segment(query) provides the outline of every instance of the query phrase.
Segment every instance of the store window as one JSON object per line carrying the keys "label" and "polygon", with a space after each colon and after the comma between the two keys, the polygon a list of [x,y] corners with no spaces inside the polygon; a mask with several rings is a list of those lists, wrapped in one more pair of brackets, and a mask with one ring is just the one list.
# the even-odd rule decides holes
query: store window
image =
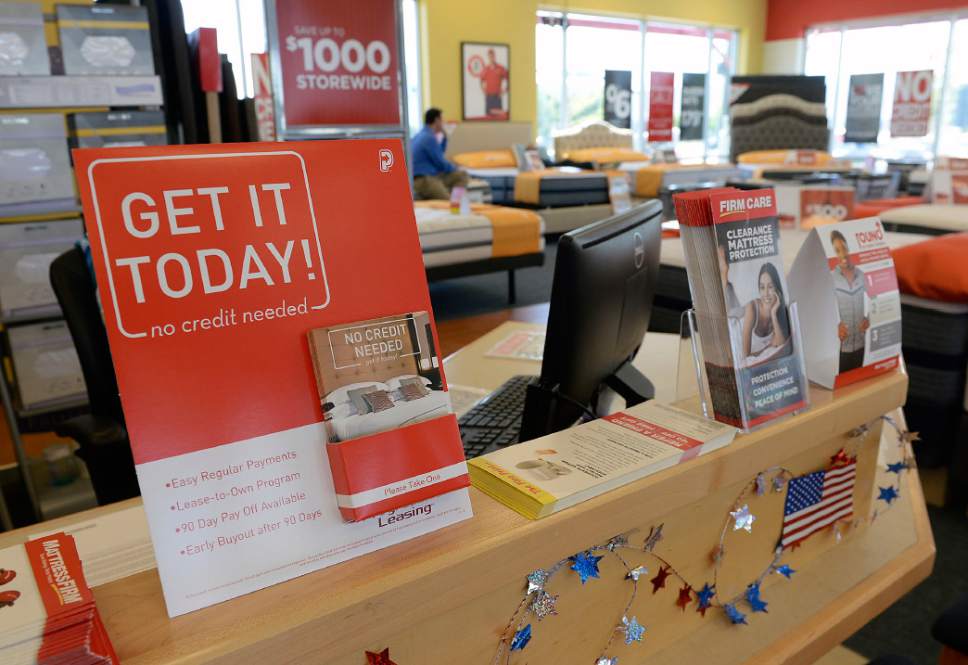
{"label": "store window", "polygon": [[[837,157],[858,158],[870,155],[879,158],[929,160],[936,154],[968,154],[968,65],[968,16],[922,16],[917,19],[886,20],[879,25],[870,22],[817,27],[807,32],[804,72],[809,75],[823,75],[827,82],[827,108],[832,127],[831,150]],[[890,126],[897,72],[931,70],[933,74],[932,109],[927,135],[920,137],[891,137]],[[849,143],[844,141],[850,77],[855,74],[882,74],[884,78],[880,128],[877,145]],[[959,109],[959,96],[964,97]]]}
{"label": "store window", "polygon": [[[264,0],[182,0],[186,32],[190,33],[200,27],[211,27],[217,30],[219,51],[227,55],[232,65],[239,97],[252,97],[254,91],[251,67],[251,54],[267,52],[267,39]],[[404,64],[407,82],[406,94],[410,128],[411,132],[418,131],[422,123],[422,105],[419,46],[420,42],[417,0],[401,0],[402,31],[404,39]]]}
{"label": "store window", "polygon": [[182,0],[186,33],[190,33],[201,27],[216,28],[219,51],[227,56],[232,65],[239,98],[252,96],[254,91],[251,67],[251,54],[266,52],[266,32],[263,0]]}
{"label": "store window", "polygon": [[[726,116],[729,79],[735,69],[736,35],[734,31],[671,23],[633,20],[582,14],[542,11],[537,14],[536,37],[536,70],[538,121],[537,133],[539,145],[551,150],[554,132],[604,118],[604,76],[606,70],[629,70],[632,76],[631,123],[636,148],[643,148],[648,108],[648,85],[652,71],[672,72],[675,76],[674,139],[677,155],[683,159],[708,159],[728,156],[728,120]],[[682,78],[685,73],[706,74],[704,138],[688,141],[678,141]]]}

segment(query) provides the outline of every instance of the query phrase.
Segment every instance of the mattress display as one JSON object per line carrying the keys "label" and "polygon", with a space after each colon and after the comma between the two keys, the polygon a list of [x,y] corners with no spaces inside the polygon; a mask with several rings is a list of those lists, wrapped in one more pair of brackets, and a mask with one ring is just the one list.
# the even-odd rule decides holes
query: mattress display
{"label": "mattress display", "polygon": [[0,3],[0,76],[28,76],[47,75],[51,73],[41,7],[38,3],[18,2]]}
{"label": "mattress display", "polygon": [[47,204],[56,201],[74,201],[74,178],[68,155],[68,145],[63,115],[52,113],[9,115],[0,116],[0,206],[35,203]]}
{"label": "mattress display", "polygon": [[31,317],[58,316],[60,309],[50,283],[49,273],[50,265],[56,257],[73,246],[83,235],[83,227],[80,219],[18,224],[0,224],[0,318],[6,321]]}
{"label": "mattress display", "polygon": [[453,214],[447,202],[423,201],[415,203],[414,210],[425,266],[429,268],[488,259],[539,253],[544,250],[544,222],[534,211],[479,204],[472,205],[470,214]]}
{"label": "mattress display", "polygon": [[72,114],[68,116],[72,146],[82,148],[159,146],[167,144],[167,133],[164,114],[160,111],[112,111],[110,112],[88,112]]}
{"label": "mattress display", "polygon": [[51,322],[8,327],[8,338],[20,405],[24,410],[37,409],[79,402],[87,393],[80,364],[71,335],[64,320]]}
{"label": "mattress display", "polygon": [[470,169],[469,176],[487,181],[491,188],[493,203],[503,205],[527,205],[537,207],[555,207],[609,203],[608,179],[606,174],[597,172],[583,172],[568,170],[555,170],[522,172],[515,168],[496,168],[494,169]]}
{"label": "mattress display", "polygon": [[968,205],[940,204],[923,204],[890,209],[883,211],[880,216],[886,230],[892,231],[942,235],[949,233],[968,231]]}
{"label": "mattress display", "polygon": [[739,154],[759,150],[784,149],[807,149],[826,150],[829,139],[825,104],[826,96],[825,78],[821,76],[734,76],[731,81],[730,127],[731,139],[731,161],[736,161]]}
{"label": "mattress display", "polygon": [[968,361],[968,304],[948,303],[902,294],[902,348],[909,379],[908,392],[905,412],[910,429],[920,432],[921,440],[915,448],[920,465],[938,466],[946,463],[959,433],[966,408],[966,385]]}
{"label": "mattress display", "polygon": [[155,71],[147,9],[143,7],[98,4],[93,6],[60,4],[55,7],[65,74],[70,75],[110,75],[133,76],[153,75]]}
{"label": "mattress display", "polygon": [[723,186],[728,180],[744,178],[744,173],[740,168],[731,164],[714,165],[710,164],[691,165],[669,164],[645,164],[633,162],[619,164],[619,169],[630,177],[632,194],[641,198],[656,198],[664,188],[682,188],[702,184],[712,186]]}

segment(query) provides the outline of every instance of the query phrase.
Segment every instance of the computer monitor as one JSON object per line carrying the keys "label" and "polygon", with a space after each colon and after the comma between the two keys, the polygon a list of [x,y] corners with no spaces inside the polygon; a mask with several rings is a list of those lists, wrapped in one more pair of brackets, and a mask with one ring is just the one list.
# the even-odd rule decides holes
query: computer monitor
{"label": "computer monitor", "polygon": [[563,235],[559,240],[541,374],[528,385],[519,440],[524,441],[569,427],[581,419],[597,417],[599,397],[604,386],[611,387],[632,406],[654,396],[653,386],[631,363],[648,328],[659,265],[661,237],[662,205],[658,200],[651,200],[626,212]]}

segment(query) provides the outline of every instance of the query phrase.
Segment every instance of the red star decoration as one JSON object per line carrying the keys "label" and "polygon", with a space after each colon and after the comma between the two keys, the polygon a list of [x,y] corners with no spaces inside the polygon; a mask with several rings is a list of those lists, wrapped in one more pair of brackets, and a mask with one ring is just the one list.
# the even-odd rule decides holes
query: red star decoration
{"label": "red star decoration", "polygon": [[692,600],[692,588],[687,584],[682,588],[680,589],[676,603],[677,606],[684,612],[687,606]]}
{"label": "red star decoration", "polygon": [[377,653],[366,651],[365,653],[367,660],[367,665],[397,665],[389,658],[389,648],[385,648],[382,652]]}
{"label": "red star decoration", "polygon": [[670,573],[670,569],[666,566],[661,566],[656,576],[650,580],[653,586],[653,593],[655,594],[660,588],[664,588],[666,579]]}
{"label": "red star decoration", "polygon": [[848,455],[843,448],[830,458],[831,464],[833,468],[844,466],[852,462],[853,461]]}

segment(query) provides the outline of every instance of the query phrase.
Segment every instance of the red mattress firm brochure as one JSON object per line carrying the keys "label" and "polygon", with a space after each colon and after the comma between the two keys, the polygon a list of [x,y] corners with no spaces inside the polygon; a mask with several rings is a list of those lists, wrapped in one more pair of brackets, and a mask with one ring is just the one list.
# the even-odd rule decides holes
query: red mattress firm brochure
{"label": "red mattress firm brochure", "polygon": [[[447,415],[376,434],[393,456],[366,454],[369,475],[350,488],[353,495],[416,477],[424,479],[419,490],[395,496],[407,510],[348,525],[337,501],[339,470],[333,468],[307,333],[407,313],[426,312],[427,340],[436,336],[401,142],[376,140],[122,148],[73,152],[98,287],[143,499],[168,611],[174,616],[243,594],[451,525],[472,515],[468,497],[458,479],[433,478],[437,470],[464,462],[455,418]],[[413,457],[410,446],[432,448],[435,454]]]}
{"label": "red mattress firm brochure", "polygon": [[63,533],[54,534],[0,551],[0,661],[6,665],[25,664],[55,665],[61,663],[105,664],[118,662],[102,625],[90,590],[87,585],[73,539]]}
{"label": "red mattress firm brochure", "polygon": [[809,380],[828,388],[835,388],[894,369],[898,366],[901,349],[901,301],[895,269],[881,221],[877,217],[856,220],[814,229],[804,242],[793,264],[789,278],[791,296],[798,304],[804,340],[805,359]]}
{"label": "red mattress firm brochure", "polygon": [[338,505],[345,518],[356,521],[432,496],[470,485],[460,440],[453,438],[455,422],[435,347],[429,313],[422,311],[312,330],[308,336],[315,369]]}
{"label": "red mattress firm brochure", "polygon": [[530,519],[538,519],[659,471],[728,445],[737,433],[735,428],[667,405],[651,401],[585,424],[487,454],[467,462],[474,486]]}

